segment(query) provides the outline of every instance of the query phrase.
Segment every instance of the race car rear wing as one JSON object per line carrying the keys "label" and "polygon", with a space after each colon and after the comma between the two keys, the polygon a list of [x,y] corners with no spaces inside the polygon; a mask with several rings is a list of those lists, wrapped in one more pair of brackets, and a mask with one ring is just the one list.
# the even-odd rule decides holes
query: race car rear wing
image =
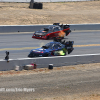
{"label": "race car rear wing", "polygon": [[53,25],[59,25],[61,23],[53,23]]}
{"label": "race car rear wing", "polygon": [[74,41],[68,41],[64,44],[66,45],[69,46],[67,45],[72,46],[74,43]]}
{"label": "race car rear wing", "polygon": [[62,43],[60,44],[65,44],[66,46],[70,45],[70,46],[74,44],[74,41],[66,41],[60,38],[61,39],[59,39],[55,37],[54,36],[53,41],[58,42]]}
{"label": "race car rear wing", "polygon": [[70,25],[66,25],[68,24],[64,25],[59,23],[53,23],[53,25],[57,25],[64,29],[65,29],[70,27]]}
{"label": "race car rear wing", "polygon": [[66,29],[70,27],[70,25],[66,25],[68,24],[64,25],[63,24],[63,29]]}

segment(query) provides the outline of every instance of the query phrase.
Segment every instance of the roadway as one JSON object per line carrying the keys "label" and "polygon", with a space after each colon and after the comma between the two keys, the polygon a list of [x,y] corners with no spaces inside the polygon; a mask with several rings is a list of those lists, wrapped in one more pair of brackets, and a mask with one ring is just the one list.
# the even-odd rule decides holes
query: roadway
{"label": "roadway", "polygon": [[[31,38],[33,33],[0,33],[0,59],[4,59],[5,55],[5,51],[9,51],[10,53],[10,59],[22,58],[26,58],[31,49],[33,49],[39,47],[40,47],[45,44],[53,40],[43,40],[33,39]],[[70,35],[64,38],[68,41],[71,40],[69,41],[74,41],[74,50],[71,54],[71,55],[86,54],[90,54],[99,53],[100,51],[100,30],[96,31],[74,31],[70,33],[72,34],[68,34]]]}

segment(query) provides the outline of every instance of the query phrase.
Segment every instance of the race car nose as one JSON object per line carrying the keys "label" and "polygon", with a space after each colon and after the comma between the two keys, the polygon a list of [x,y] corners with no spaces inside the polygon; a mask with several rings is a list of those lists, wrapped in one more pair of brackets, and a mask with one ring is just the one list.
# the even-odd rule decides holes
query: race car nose
{"label": "race car nose", "polygon": [[32,57],[31,53],[30,55],[29,53],[28,57]]}
{"label": "race car nose", "polygon": [[30,57],[30,54],[27,56]]}

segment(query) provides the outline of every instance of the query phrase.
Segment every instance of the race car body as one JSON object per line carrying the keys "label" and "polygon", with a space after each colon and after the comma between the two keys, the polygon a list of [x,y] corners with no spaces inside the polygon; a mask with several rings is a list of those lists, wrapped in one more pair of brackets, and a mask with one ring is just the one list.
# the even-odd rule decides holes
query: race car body
{"label": "race car body", "polygon": [[49,26],[48,27],[43,29],[44,30],[37,31],[33,34],[32,38],[41,39],[45,39],[46,40],[51,39],[55,37],[59,37],[64,38],[64,36],[66,36],[71,32],[70,27],[69,25],[61,25],[58,23],[54,23],[53,25]]}
{"label": "race car body", "polygon": [[31,50],[28,56],[29,57],[41,57],[54,56],[65,56],[66,54],[70,54],[73,50],[74,49],[73,46],[74,41],[61,42],[57,42],[56,41],[48,43],[46,45],[41,47],[42,48],[33,49]]}

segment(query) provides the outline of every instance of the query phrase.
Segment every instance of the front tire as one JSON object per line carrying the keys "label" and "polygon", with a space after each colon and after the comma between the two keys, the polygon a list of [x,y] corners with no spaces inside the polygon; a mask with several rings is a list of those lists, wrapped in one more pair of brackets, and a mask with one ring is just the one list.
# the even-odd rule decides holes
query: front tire
{"label": "front tire", "polygon": [[47,52],[45,55],[45,57],[48,57],[49,56]]}
{"label": "front tire", "polygon": [[66,36],[70,35],[69,34],[69,32],[66,32]]}
{"label": "front tire", "polygon": [[66,36],[70,34],[71,30],[67,30],[69,31],[66,31]]}

